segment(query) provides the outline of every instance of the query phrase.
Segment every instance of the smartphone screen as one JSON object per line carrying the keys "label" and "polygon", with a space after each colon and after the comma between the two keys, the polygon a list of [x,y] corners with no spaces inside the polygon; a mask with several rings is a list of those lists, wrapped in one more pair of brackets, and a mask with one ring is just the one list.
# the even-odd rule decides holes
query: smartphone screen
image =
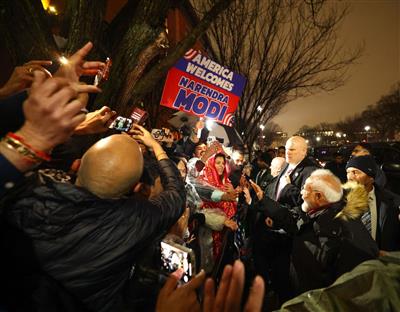
{"label": "smartphone screen", "polygon": [[132,119],[120,116],[119,116],[115,118],[115,119],[108,128],[113,129],[120,131],[128,132],[131,128],[133,124],[133,123]]}
{"label": "smartphone screen", "polygon": [[192,250],[181,245],[169,243],[162,241],[161,244],[161,261],[163,270],[170,273],[175,271],[180,268],[184,269],[184,273],[182,277],[182,282],[188,282],[190,278],[195,272],[194,258],[194,254]]}

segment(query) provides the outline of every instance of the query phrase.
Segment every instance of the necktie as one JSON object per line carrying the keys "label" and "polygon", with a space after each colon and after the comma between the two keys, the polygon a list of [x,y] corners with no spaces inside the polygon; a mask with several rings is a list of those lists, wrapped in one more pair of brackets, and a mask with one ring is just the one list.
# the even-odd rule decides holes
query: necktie
{"label": "necktie", "polygon": [[369,233],[371,233],[371,214],[369,210],[363,214],[361,218],[361,220],[365,226]]}
{"label": "necktie", "polygon": [[371,202],[373,199],[370,195],[368,201],[369,208],[368,206],[368,211],[363,214],[361,218],[361,220],[370,234],[372,234],[372,230],[371,215],[371,207],[370,209]]}

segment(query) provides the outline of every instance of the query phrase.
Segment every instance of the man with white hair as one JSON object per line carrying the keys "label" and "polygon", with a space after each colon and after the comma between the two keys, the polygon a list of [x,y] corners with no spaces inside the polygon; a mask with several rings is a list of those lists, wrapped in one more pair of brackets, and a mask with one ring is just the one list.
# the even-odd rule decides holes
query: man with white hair
{"label": "man with white hair", "polygon": [[301,193],[303,201],[302,205],[298,207],[283,209],[279,203],[263,195],[262,191],[255,185],[257,195],[260,200],[258,209],[263,212],[266,219],[267,226],[271,228],[283,228],[292,237],[293,245],[291,256],[291,261],[294,269],[291,278],[297,294],[309,290],[328,286],[336,280],[342,274],[351,270],[357,265],[364,261],[376,258],[378,254],[378,248],[361,222],[360,217],[368,207],[368,198],[365,189],[359,185],[352,185],[348,190],[344,190],[339,179],[328,170],[318,169],[312,173],[305,183]]}
{"label": "man with white hair", "polygon": [[[288,288],[289,280],[291,245],[292,240],[283,229],[275,228],[274,231],[266,231],[262,220],[256,225],[257,239],[254,248],[256,254],[255,258],[256,270],[269,280],[271,280],[272,286],[280,298],[280,303],[284,302],[292,296]],[[307,157],[307,142],[303,137],[297,136],[292,136],[287,141],[285,147],[285,156],[286,164],[276,178],[276,182],[267,191],[267,195],[273,200],[275,200],[284,207],[294,208],[301,205],[303,201],[300,192],[306,180],[314,170],[318,169],[318,166],[311,158]],[[269,277],[262,273],[269,266],[268,272],[272,272]],[[260,269],[264,266],[264,270]]]}

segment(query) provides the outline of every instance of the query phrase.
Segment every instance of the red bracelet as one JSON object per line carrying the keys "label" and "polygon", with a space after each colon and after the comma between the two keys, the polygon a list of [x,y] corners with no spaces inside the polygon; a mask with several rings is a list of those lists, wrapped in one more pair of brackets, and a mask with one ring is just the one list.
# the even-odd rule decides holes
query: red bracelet
{"label": "red bracelet", "polygon": [[48,153],[34,149],[31,145],[27,144],[23,138],[19,136],[14,133],[10,132],[8,132],[6,136],[7,137],[11,138],[17,141],[21,144],[28,148],[29,150],[39,158],[45,161],[49,161],[51,160],[51,156]]}

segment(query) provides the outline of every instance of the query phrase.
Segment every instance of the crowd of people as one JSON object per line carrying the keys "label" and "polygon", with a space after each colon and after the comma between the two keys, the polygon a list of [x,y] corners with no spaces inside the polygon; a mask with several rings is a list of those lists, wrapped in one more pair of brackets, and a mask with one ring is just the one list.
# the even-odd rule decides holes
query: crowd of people
{"label": "crowd of people", "polygon": [[[1,133],[0,152],[1,181],[0,272],[1,280],[0,311],[230,311],[267,311],[278,309],[288,301],[305,292],[328,287],[363,263],[391,256],[391,251],[400,251],[400,196],[385,189],[385,177],[365,144],[357,145],[347,163],[341,158],[323,168],[307,154],[307,141],[299,136],[290,137],[284,147],[257,152],[251,163],[242,146],[227,147],[216,141],[210,142],[203,119],[188,125],[175,140],[168,129],[163,130],[169,139],[158,141],[144,125],[134,124],[129,131],[121,133],[108,128],[118,114],[107,107],[89,113],[85,110],[90,93],[102,92],[98,87],[81,83],[80,76],[97,74],[105,65],[101,62],[84,61],[93,46],[89,42],[54,73],[47,72],[48,61],[32,61],[16,68],[10,79],[0,90]],[[375,306],[388,304],[382,293],[356,302],[362,307],[374,300]],[[400,274],[399,266],[392,269]],[[398,296],[393,302],[400,303]]]}

